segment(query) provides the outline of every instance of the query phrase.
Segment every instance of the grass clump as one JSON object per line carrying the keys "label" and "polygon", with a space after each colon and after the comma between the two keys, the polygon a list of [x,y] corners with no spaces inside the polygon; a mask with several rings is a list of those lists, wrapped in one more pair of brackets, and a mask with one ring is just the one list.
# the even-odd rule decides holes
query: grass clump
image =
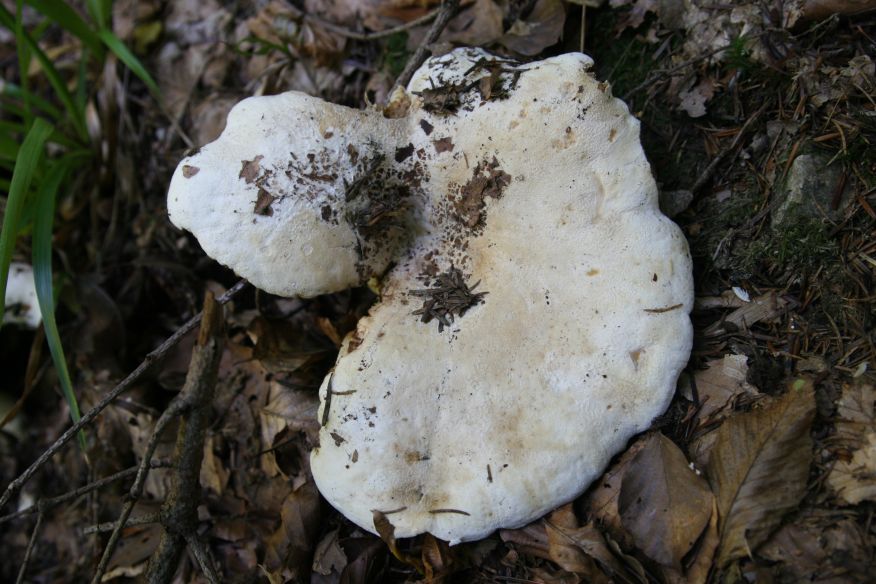
{"label": "grass clump", "polygon": [[[0,4],[0,26],[16,35],[18,81],[5,81],[0,88],[0,181],[6,203],[0,240],[0,324],[5,307],[5,290],[11,260],[22,237],[30,236],[35,283],[48,345],[73,421],[79,420],[79,411],[54,315],[57,292],[52,272],[52,242],[56,200],[61,193],[74,199],[83,195],[74,191],[88,181],[74,181],[74,174],[88,172],[100,164],[99,136],[91,136],[86,120],[86,112],[95,101],[96,83],[109,57],[113,55],[143,82],[156,97],[159,89],[142,64],[113,33],[110,24],[111,0],[88,0],[86,16],[82,16],[71,4],[58,0],[17,0],[14,13]],[[43,48],[43,38],[56,38],[60,32],[74,40],[78,50],[78,66],[69,70],[60,69]],[[36,23],[25,27],[24,14],[26,6],[36,18]],[[84,439],[80,433],[80,443],[84,448]]]}

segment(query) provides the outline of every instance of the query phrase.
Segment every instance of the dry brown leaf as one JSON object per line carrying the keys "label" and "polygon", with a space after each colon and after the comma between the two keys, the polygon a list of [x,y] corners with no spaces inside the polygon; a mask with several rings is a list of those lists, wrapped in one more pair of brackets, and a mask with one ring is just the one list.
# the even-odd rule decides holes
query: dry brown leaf
{"label": "dry brown leaf", "polygon": [[706,480],[691,470],[683,453],[672,441],[658,432],[650,435],[643,448],[633,460],[623,478],[618,504],[623,524],[632,535],[636,545],[649,557],[662,565],[680,569],[682,559],[696,543],[709,521],[711,514],[713,497]]}
{"label": "dry brown leaf", "polygon": [[876,10],[876,2],[873,0],[803,0],[802,3],[792,3],[791,6],[798,4],[802,4],[799,8],[799,19],[806,21],[812,21],[821,20],[834,14],[851,15],[859,14],[868,11]]}
{"label": "dry brown leaf", "polygon": [[865,532],[852,517],[841,512],[810,510],[795,521],[782,527],[760,548],[758,555],[777,564],[773,574],[781,577],[781,581],[810,582],[821,584],[844,584],[872,582],[872,562],[870,549]]}
{"label": "dry brown leaf", "polygon": [[799,378],[794,381],[785,395],[760,409],[738,414],[727,419],[716,432],[717,436],[707,469],[710,484],[717,497],[721,540],[717,558],[718,567],[724,567],[734,559],[748,555],[762,543],[778,525],[785,513],[796,507],[805,492],[809,467],[812,457],[812,441],[809,434],[815,411],[813,383]]}
{"label": "dry brown leaf", "polygon": [[570,504],[555,510],[544,523],[547,534],[550,558],[566,570],[583,575],[589,582],[600,582],[607,577],[615,581],[628,582],[648,582],[644,570],[636,559],[626,555],[591,522],[580,527]]}
{"label": "dry brown leaf", "polygon": [[221,459],[215,455],[214,450],[215,436],[209,434],[204,441],[204,451],[203,460],[200,471],[200,483],[203,488],[210,490],[217,495],[221,495],[228,483],[230,473],[225,467]]}
{"label": "dry brown leaf", "polygon": [[209,97],[194,105],[191,112],[192,139],[197,146],[208,144],[218,138],[224,129],[228,113],[235,104],[241,100],[238,96],[222,96],[212,93]]}
{"label": "dry brown leaf", "polygon": [[548,551],[550,559],[564,570],[584,577],[587,581],[596,582],[608,582],[608,577],[598,567],[594,559],[584,552],[566,532],[573,531],[578,527],[570,504],[562,507],[553,512],[545,523],[548,545]]}
{"label": "dry brown leaf", "polygon": [[475,0],[473,5],[466,7],[454,18],[449,22],[447,27],[439,38],[440,42],[476,46],[480,46],[492,43],[503,34],[502,20],[503,16],[501,8],[492,0]]}
{"label": "dry brown leaf", "polygon": [[708,525],[684,574],[684,584],[705,584],[708,578],[713,565],[713,560],[719,544],[718,519],[718,515],[717,503],[713,496],[711,517]]}
{"label": "dry brown leaf", "polygon": [[636,29],[643,23],[647,12],[656,13],[658,9],[659,0],[610,0],[610,7],[616,8],[633,4],[632,8],[625,15],[616,26],[616,31],[618,35],[628,28]]}
{"label": "dry brown leaf", "polygon": [[700,83],[688,90],[683,91],[679,94],[680,102],[679,107],[684,111],[692,118],[699,118],[707,114],[706,103],[715,95],[715,83],[710,78],[705,78],[700,81]]}
{"label": "dry brown leaf", "polygon": [[290,491],[282,504],[280,525],[266,540],[265,558],[263,568],[270,577],[280,577],[285,581],[302,579],[309,576],[311,566],[310,559],[320,522],[320,496],[313,481],[308,481],[297,489]]}
{"label": "dry brown leaf", "polygon": [[758,390],[746,381],[748,370],[747,357],[743,355],[727,355],[719,360],[713,360],[706,363],[707,369],[698,371],[693,375],[701,407],[697,413],[697,417],[701,422],[709,420],[715,414],[721,412],[731,406],[738,397],[744,395],[754,396],[758,394]]}
{"label": "dry brown leaf", "polygon": [[275,373],[293,372],[324,357],[330,353],[337,351],[322,335],[318,338],[303,333],[299,324],[285,321],[274,322],[262,317],[256,317],[251,323],[247,333],[255,343],[253,358],[259,361],[269,371]]}
{"label": "dry brown leaf", "polygon": [[503,542],[512,543],[520,554],[527,555],[547,560],[551,560],[546,531],[544,525],[539,523],[533,523],[521,528],[512,530],[503,529],[498,532]]}
{"label": "dry brown leaf", "polygon": [[314,554],[312,568],[314,572],[327,576],[333,573],[339,574],[342,573],[348,562],[347,557],[343,550],[339,544],[339,529],[334,529],[325,536],[317,545]]}
{"label": "dry brown leaf", "polygon": [[424,574],[427,582],[439,582],[454,570],[455,559],[453,551],[447,543],[427,533],[423,538],[421,554],[422,563],[424,568]]}
{"label": "dry brown leaf", "polygon": [[841,396],[837,403],[836,433],[830,444],[839,448],[838,457],[827,478],[827,484],[844,504],[857,504],[865,500],[876,500],[876,393],[872,384],[860,381],[844,385]]}
{"label": "dry brown leaf", "polygon": [[502,37],[498,39],[498,43],[515,52],[527,56],[533,56],[538,54],[546,48],[555,44],[561,38],[565,21],[565,8],[560,0],[537,0],[531,12],[527,15],[525,20],[520,19],[513,23]]}
{"label": "dry brown leaf", "polygon": [[768,322],[780,315],[789,304],[788,300],[780,297],[774,292],[769,292],[754,299],[750,302],[735,310],[722,320],[712,324],[703,333],[705,337],[713,337],[737,330],[747,328],[760,321]]}
{"label": "dry brown leaf", "polygon": [[374,527],[380,537],[387,546],[395,558],[413,567],[422,574],[424,570],[422,562],[419,558],[410,555],[403,552],[398,548],[397,541],[394,534],[394,527],[391,522],[386,513],[378,510],[372,510]]}
{"label": "dry brown leaf", "polygon": [[364,584],[377,581],[383,566],[387,564],[388,556],[385,543],[373,537],[359,537],[357,538],[345,539],[342,546],[348,559],[348,564],[344,569],[339,580],[340,584]]}
{"label": "dry brown leaf", "polygon": [[[116,577],[123,575],[136,575],[144,569],[149,558],[158,546],[162,531],[161,525],[151,524],[126,528],[124,534],[119,541],[108,566],[109,571],[118,573]],[[159,509],[156,505],[147,506],[142,504],[138,504],[138,513],[155,512]]]}
{"label": "dry brown leaf", "polygon": [[[314,444],[317,440],[320,425],[317,419],[318,397],[311,391],[293,389],[285,386],[278,382],[272,381],[269,385],[269,390],[267,394],[267,402],[259,413],[261,429],[261,450],[265,451],[274,447],[278,435],[287,430],[291,432],[305,431]],[[266,460],[266,469],[273,469],[272,464]]]}
{"label": "dry brown leaf", "polygon": [[530,571],[531,581],[537,584],[581,584],[582,580],[580,576],[561,569],[557,570],[545,568],[534,568]]}
{"label": "dry brown leaf", "polygon": [[645,444],[645,439],[639,439],[630,446],[606,472],[601,478],[594,482],[589,492],[585,495],[584,506],[589,516],[593,518],[606,528],[613,538],[628,547],[633,547],[633,541],[631,536],[624,527],[618,509],[618,500],[623,477],[629,468],[630,463]]}

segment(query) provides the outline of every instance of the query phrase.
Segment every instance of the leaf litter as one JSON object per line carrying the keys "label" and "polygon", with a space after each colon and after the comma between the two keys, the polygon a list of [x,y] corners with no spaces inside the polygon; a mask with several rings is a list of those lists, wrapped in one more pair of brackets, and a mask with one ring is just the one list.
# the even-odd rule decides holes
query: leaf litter
{"label": "leaf litter", "polygon": [[[567,582],[722,582],[737,578],[824,582],[868,582],[874,553],[871,506],[876,492],[872,325],[873,244],[874,160],[872,18],[844,15],[816,23],[797,1],[771,11],[751,2],[615,0],[587,3],[584,48],[595,56],[597,72],[620,95],[644,83],[628,100],[642,122],[644,145],[663,190],[691,192],[691,200],[675,217],[688,235],[697,266],[696,343],[690,369],[673,404],[651,432],[635,440],[581,498],[530,525],[452,548],[430,536],[395,541],[388,513],[379,539],[351,525],[321,502],[306,465],[318,432],[316,389],[373,295],[359,291],[303,301],[251,294],[229,311],[229,336],[201,472],[200,529],[226,575],[280,582],[506,581]],[[394,79],[390,49],[404,57],[423,37],[428,25],[413,26],[379,41],[364,42],[334,31],[325,21],[358,33],[388,30],[427,15],[440,4],[437,0],[342,0],[296,3],[275,0],[231,6],[200,2],[115,2],[113,30],[151,64],[166,97],[164,114],[148,103],[144,89],[108,72],[98,99],[132,100],[118,118],[133,132],[118,132],[118,189],[111,180],[96,187],[94,203],[61,201],[57,239],[77,293],[62,292],[61,311],[69,338],[84,338],[74,357],[85,402],[96,402],[143,355],[193,313],[202,288],[234,281],[221,267],[205,265],[195,245],[160,219],[169,161],[217,136],[230,105],[243,96],[297,89],[355,107],[385,94]],[[122,469],[139,458],[152,427],[185,373],[192,342],[181,343],[156,372],[104,413],[96,428],[89,472],[76,453],[61,455],[25,493],[25,502]],[[515,57],[578,49],[581,2],[466,0],[434,50],[456,43],[482,45]],[[80,528],[116,517],[127,484],[45,515],[44,537],[28,573],[69,581],[85,578],[92,568]],[[816,219],[812,233],[772,231],[769,220],[796,157],[813,152],[841,166],[843,204]],[[24,407],[26,439],[16,442],[0,435],[0,473],[6,480],[62,430],[67,416]],[[157,528],[149,525],[127,528],[107,577],[137,577],[157,543]],[[447,322],[488,297],[463,279],[422,295]],[[11,580],[28,542],[24,523],[0,541],[3,557],[16,558],[0,571],[0,579]],[[168,469],[155,470],[134,515],[154,512],[167,491]],[[817,236],[833,241],[832,256],[812,263],[792,252]],[[35,381],[37,395],[52,399],[53,376],[44,366]],[[128,225],[98,253],[95,244],[112,223]],[[489,82],[477,88],[484,100],[501,98],[502,86]],[[200,572],[186,559],[178,572],[182,581],[198,581]],[[99,307],[85,290],[97,288],[116,308]],[[435,95],[436,106],[452,116],[452,95]],[[747,116],[766,103],[764,118],[746,130]],[[452,137],[436,137],[435,147],[456,153]],[[717,157],[724,156],[695,193],[692,187]],[[477,210],[460,209],[462,220],[477,221]],[[158,456],[169,457],[172,428]],[[270,213],[269,192],[255,212]],[[749,303],[729,292],[734,289],[750,292]],[[37,88],[45,84],[37,70],[30,77]],[[71,316],[94,304],[80,323]],[[59,35],[64,51],[78,50]]]}

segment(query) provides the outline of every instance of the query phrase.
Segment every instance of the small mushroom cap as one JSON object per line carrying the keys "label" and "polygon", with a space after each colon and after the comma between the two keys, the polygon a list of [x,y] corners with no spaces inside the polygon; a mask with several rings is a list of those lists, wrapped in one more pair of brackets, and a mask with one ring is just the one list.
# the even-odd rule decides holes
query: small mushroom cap
{"label": "small mushroom cap", "polygon": [[355,229],[355,204],[347,204],[346,193],[359,180],[366,171],[373,171],[365,188],[370,188],[386,171],[378,162],[384,148],[400,132],[401,124],[383,118],[379,113],[336,106],[296,91],[279,95],[245,99],[231,110],[222,136],[179,163],[171,181],[168,196],[168,211],[172,223],[195,234],[205,252],[260,288],[277,295],[309,297],[357,286],[371,274],[384,271],[397,248],[389,238],[370,244],[362,242]]}
{"label": "small mushroom cap", "polygon": [[30,265],[22,262],[11,262],[8,277],[5,295],[5,309],[3,319],[4,323],[21,325],[31,329],[37,328],[41,321],[41,312],[36,293],[33,270]]}

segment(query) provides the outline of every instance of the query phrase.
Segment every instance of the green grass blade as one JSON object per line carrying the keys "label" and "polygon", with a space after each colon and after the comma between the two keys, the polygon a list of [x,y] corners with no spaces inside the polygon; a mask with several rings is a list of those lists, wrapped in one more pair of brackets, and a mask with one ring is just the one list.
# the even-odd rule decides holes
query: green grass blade
{"label": "green grass blade", "polygon": [[87,0],[87,7],[89,13],[96,23],[99,29],[106,29],[111,11],[111,0]]}
{"label": "green grass blade", "polygon": [[19,146],[18,141],[9,136],[4,134],[0,134],[0,158],[11,160],[16,160],[17,158]]}
{"label": "green grass blade", "polygon": [[[52,230],[54,215],[56,194],[68,170],[72,165],[73,159],[65,159],[53,164],[39,190],[33,232],[33,254],[32,259],[36,292],[43,322],[46,339],[64,397],[68,403],[72,420],[75,424],[80,418],[80,412],[67,365],[55,318],[55,308],[52,273]],[[80,445],[84,452],[86,447],[84,434],[80,432],[78,437]]]}
{"label": "green grass blade", "polygon": [[16,5],[16,13],[11,26],[5,25],[15,33],[19,69],[21,81],[23,109],[23,120],[29,127],[32,123],[33,117],[30,101],[30,93],[28,90],[28,74],[31,56],[30,51],[27,45],[22,16],[23,4],[21,0],[17,0]]}
{"label": "green grass blade", "polygon": [[[41,97],[31,93],[26,96],[37,107],[50,117],[56,120],[62,118],[62,113],[57,107]],[[16,84],[6,81],[0,81],[0,95],[6,98],[23,101],[25,97],[23,90]],[[5,99],[2,106],[2,110],[13,113],[19,117],[24,118],[23,109],[9,103],[10,99]]]}
{"label": "green grass blade", "polygon": [[38,117],[24,140],[19,152],[8,193],[5,213],[2,228],[0,232],[0,326],[2,326],[3,315],[5,311],[5,295],[9,268],[20,225],[19,221],[23,211],[32,179],[42,157],[44,145],[53,130],[52,125]]}
{"label": "green grass blade", "polygon": [[103,30],[99,32],[100,38],[113,53],[139,78],[144,82],[155,97],[160,97],[160,89],[136,56],[109,30]]}
{"label": "green grass blade", "polygon": [[89,51],[99,56],[103,55],[104,49],[100,39],[92,28],[66,1],[52,0],[25,0],[26,4],[31,6],[80,40]]}
{"label": "green grass blade", "polygon": [[[19,53],[26,48],[39,62],[42,69],[58,98],[62,102],[79,137],[84,141],[88,142],[88,134],[83,110],[77,108],[69,91],[51,61],[40,48],[35,40],[27,31],[20,29],[13,15],[0,3],[0,25],[21,34],[17,39]],[[27,68],[22,68],[22,80],[26,79]],[[25,96],[31,95],[24,84],[22,90]]]}

